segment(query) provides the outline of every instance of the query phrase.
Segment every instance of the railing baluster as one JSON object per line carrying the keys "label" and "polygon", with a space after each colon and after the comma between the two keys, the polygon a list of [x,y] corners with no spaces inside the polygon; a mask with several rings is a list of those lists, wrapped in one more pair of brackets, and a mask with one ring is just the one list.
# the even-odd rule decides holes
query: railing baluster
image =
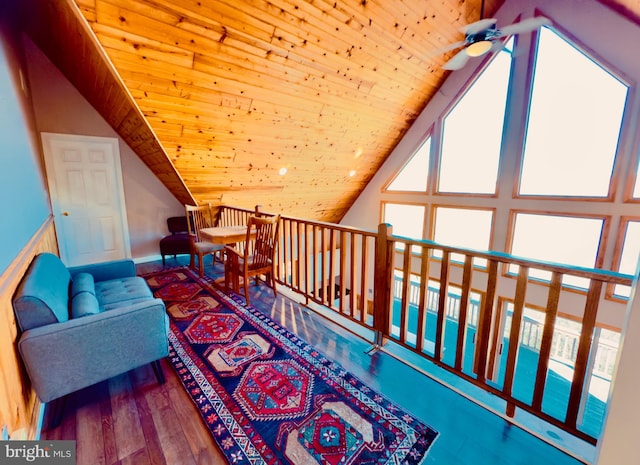
{"label": "railing baluster", "polygon": [[424,342],[426,319],[426,306],[428,297],[429,271],[430,250],[427,246],[422,246],[421,257],[420,280],[418,310],[418,325],[416,337],[416,350],[422,354]]}
{"label": "railing baluster", "polygon": [[275,239],[275,247],[276,247],[274,255],[275,261],[274,265],[275,270],[275,274],[273,278],[275,282],[282,284],[283,282],[281,274],[282,260],[282,245],[281,237],[282,233],[281,231],[283,220],[281,217],[278,224],[278,230],[277,235]]}
{"label": "railing baluster", "polygon": [[478,325],[476,349],[474,364],[474,372],[476,373],[478,381],[483,383],[486,382],[486,378],[487,360],[491,330],[493,322],[493,309],[496,292],[498,262],[495,260],[489,260],[487,268],[488,273],[487,286],[483,305],[480,313]]}
{"label": "railing baluster", "polygon": [[300,291],[302,290],[303,284],[301,278],[301,269],[304,263],[303,237],[302,232],[302,225],[300,221],[295,221],[295,232],[296,256],[296,289]]}
{"label": "railing baluster", "polygon": [[592,279],[588,290],[578,348],[574,368],[574,374],[571,386],[567,411],[567,415],[565,421],[570,427],[575,428],[581,401],[588,363],[588,360],[591,349],[591,341],[596,321],[598,302],[600,298],[603,282],[599,280]]}
{"label": "railing baluster", "polygon": [[305,287],[304,292],[307,296],[311,294],[310,281],[310,277],[312,276],[311,269],[311,263],[313,263],[312,256],[312,251],[310,250],[309,239],[310,233],[309,229],[310,229],[309,225],[305,223],[303,226],[304,237],[305,263]]}
{"label": "railing baluster", "polygon": [[338,262],[339,270],[339,280],[337,284],[339,291],[339,313],[344,314],[345,307],[346,293],[345,279],[346,265],[345,261],[346,259],[345,250],[347,246],[346,241],[346,231],[340,231],[340,239],[339,246],[337,249],[339,256],[339,264]]}
{"label": "railing baluster", "polygon": [[400,342],[405,344],[408,331],[409,296],[410,284],[411,247],[405,245],[403,261],[403,279],[400,312]]}
{"label": "railing baluster", "polygon": [[292,285],[292,281],[291,277],[292,273],[292,268],[291,251],[288,245],[290,235],[288,230],[287,225],[290,221],[283,219],[281,224],[280,233],[282,235],[282,239],[280,243],[282,245],[281,249],[282,249],[281,253],[284,271],[283,281],[290,286]]}
{"label": "railing baluster", "polygon": [[466,255],[463,270],[462,289],[460,301],[460,306],[458,320],[458,326],[456,350],[456,355],[454,367],[457,371],[462,371],[463,367],[463,362],[465,349],[466,333],[467,323],[466,325],[468,307],[471,287],[471,278],[473,263],[473,257],[470,255]]}
{"label": "railing baluster", "polygon": [[350,316],[351,318],[355,318],[356,314],[355,312],[356,298],[355,299],[357,284],[356,268],[357,258],[357,245],[357,238],[362,236],[357,236],[354,232],[350,232],[350,278],[351,276],[350,285],[350,296],[349,300]]}
{"label": "railing baluster", "polygon": [[297,222],[294,220],[289,220],[289,235],[291,259],[291,275],[292,273],[291,282],[291,286],[295,289],[299,289],[299,279],[300,273],[299,266],[298,241],[297,226]]}
{"label": "railing baluster", "polygon": [[448,287],[449,273],[450,251],[443,251],[443,256],[441,262],[440,278],[439,301],[438,305],[436,329],[434,357],[437,362],[442,361],[442,356],[444,340],[444,329],[447,313]]}
{"label": "railing baluster", "polygon": [[289,287],[293,287],[295,283],[293,279],[294,275],[294,270],[293,268],[294,264],[293,251],[291,247],[291,232],[290,230],[291,220],[284,219],[282,223],[282,243],[285,254],[283,258],[285,263],[285,267],[287,271],[286,281]]}
{"label": "railing baluster", "polygon": [[539,353],[539,357],[532,403],[533,410],[541,411],[549,363],[558,308],[562,282],[562,274],[555,271],[552,275],[548,296],[545,317],[545,321]]}
{"label": "railing baluster", "polygon": [[312,270],[313,270],[312,293],[313,297],[317,300],[319,299],[318,290],[319,280],[320,282],[319,273],[319,268],[320,264],[319,259],[320,259],[318,249],[318,226],[313,224],[312,229],[313,255]]}
{"label": "railing baluster", "polygon": [[325,237],[325,227],[320,227],[318,231],[319,261],[320,259],[318,272],[319,272],[319,284],[318,290],[319,298],[322,303],[325,303],[327,299],[326,286],[326,262],[327,258],[326,254]]}
{"label": "railing baluster", "polygon": [[328,298],[329,308],[335,308],[335,282],[336,266],[335,262],[336,256],[336,250],[335,229],[328,229],[329,237],[329,269]]}
{"label": "railing baluster", "polygon": [[365,324],[368,313],[368,302],[369,266],[369,242],[368,237],[362,236],[362,245],[361,243],[362,251],[361,283],[360,294],[360,321]]}
{"label": "railing baluster", "polygon": [[[529,272],[529,268],[525,266],[520,266],[517,280],[514,304],[514,308],[511,320],[511,325],[509,335],[509,346],[507,356],[504,381],[503,386],[503,392],[508,398],[512,396],[513,385],[515,374],[517,355],[519,348],[519,341],[526,294],[526,290]],[[515,414],[513,403],[507,403],[507,415],[511,417]]]}
{"label": "railing baluster", "polygon": [[283,254],[284,267],[286,271],[285,281],[291,287],[293,283],[292,279],[293,273],[293,266],[291,253],[290,242],[290,231],[287,225],[290,225],[290,221],[284,218],[282,225],[282,243],[284,255]]}

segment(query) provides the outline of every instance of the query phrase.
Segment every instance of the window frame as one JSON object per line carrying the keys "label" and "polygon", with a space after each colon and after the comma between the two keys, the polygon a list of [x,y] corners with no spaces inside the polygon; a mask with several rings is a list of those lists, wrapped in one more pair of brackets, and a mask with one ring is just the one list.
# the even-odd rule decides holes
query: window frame
{"label": "window frame", "polygon": [[[619,271],[622,259],[622,254],[624,247],[624,243],[628,229],[628,224],[632,222],[640,223],[640,216],[621,216],[617,231],[615,237],[615,245],[613,255],[612,264],[611,269],[619,273],[621,272]],[[615,284],[609,284],[606,286],[605,299],[622,303],[630,301],[627,297],[615,294]]]}

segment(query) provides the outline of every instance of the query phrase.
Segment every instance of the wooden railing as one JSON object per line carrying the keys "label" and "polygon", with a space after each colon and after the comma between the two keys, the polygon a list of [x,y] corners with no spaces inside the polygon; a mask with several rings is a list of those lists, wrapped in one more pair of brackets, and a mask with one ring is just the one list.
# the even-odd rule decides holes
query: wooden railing
{"label": "wooden railing", "polygon": [[[572,366],[575,362],[580,335],[576,330],[563,328],[556,326],[554,330],[554,337],[550,355],[550,359]],[[603,379],[610,381],[614,370],[619,343],[605,340],[594,338],[595,357],[593,367],[593,374]],[[519,344],[527,348],[539,353],[545,324],[531,318],[524,317],[521,326]],[[447,320],[459,325],[459,317],[461,296],[457,293],[449,292],[445,312]],[[467,321],[468,329],[477,329],[481,301],[472,297],[469,302]],[[427,291],[427,313],[438,314],[439,289],[430,286]],[[420,285],[411,279],[409,295],[409,306],[417,309],[419,305],[419,299]],[[403,279],[396,275],[394,279],[394,298],[399,300],[402,294]],[[396,336],[396,326],[392,324],[392,335]],[[504,337],[508,338],[508,331],[504,331]],[[510,312],[506,315],[510,319]]]}
{"label": "wooden railing", "polygon": [[[375,244],[377,237],[376,233],[359,230],[334,224],[285,217],[281,217],[279,228],[279,245],[277,249],[277,282],[302,295],[310,302],[315,302],[368,329],[373,329],[373,295],[372,286]],[[218,224],[225,226],[245,224],[249,215],[256,211],[224,206],[218,212]]]}
{"label": "wooden railing", "polygon": [[[597,441],[595,435],[586,433],[580,425],[592,375],[596,372],[599,327],[621,328],[626,309],[626,303],[606,297],[607,286],[632,284],[632,276],[607,271],[572,267],[523,259],[502,253],[473,251],[439,244],[429,241],[393,236],[391,225],[380,225],[377,232],[282,216],[280,221],[276,281],[317,304],[375,333],[374,346],[382,348],[386,344],[396,344],[505,400],[505,416],[513,417],[518,407],[594,445]],[[543,399],[555,394],[547,390],[550,365],[557,350],[554,338],[567,337],[555,323],[561,317],[579,322],[581,329],[570,342],[575,345],[567,362],[572,369],[568,399],[563,414],[550,413],[543,409]],[[523,347],[536,352],[535,373],[530,398],[523,398],[515,389],[519,352]],[[219,215],[221,225],[244,224],[251,210],[222,206]],[[542,313],[545,320],[533,326],[525,314],[530,307]],[[448,354],[444,356],[446,328]],[[607,352],[599,357],[616,358]],[[548,275],[550,279],[540,279],[541,272]],[[507,303],[511,309],[507,320]],[[529,331],[540,331],[535,337]]]}

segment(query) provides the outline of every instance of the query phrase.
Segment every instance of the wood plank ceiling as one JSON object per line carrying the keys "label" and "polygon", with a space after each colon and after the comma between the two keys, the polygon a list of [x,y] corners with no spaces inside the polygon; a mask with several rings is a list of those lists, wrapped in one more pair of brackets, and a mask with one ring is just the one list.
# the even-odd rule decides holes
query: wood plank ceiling
{"label": "wood plank ceiling", "polygon": [[[443,46],[462,39],[459,28],[480,18],[481,0],[107,0],[25,0],[23,20],[27,33],[116,130],[182,203],[210,203],[249,207],[260,203],[266,211],[337,223],[447,76],[440,67],[451,54],[437,53]],[[627,13],[640,10],[637,0],[623,0],[614,4]],[[485,16],[491,16],[504,0],[485,0]]]}

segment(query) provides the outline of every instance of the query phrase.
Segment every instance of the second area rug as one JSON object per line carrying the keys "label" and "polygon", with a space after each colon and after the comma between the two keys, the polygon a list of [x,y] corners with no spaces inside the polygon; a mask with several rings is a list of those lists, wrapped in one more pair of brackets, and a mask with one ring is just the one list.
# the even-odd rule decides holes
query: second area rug
{"label": "second area rug", "polygon": [[379,393],[375,392],[334,362],[254,308],[245,306],[239,297],[225,295],[207,281],[200,279],[186,267],[144,276],[156,295],[164,300],[171,318],[170,359],[184,386],[198,408],[214,439],[231,464],[351,465],[356,464],[420,464],[438,433]]}

